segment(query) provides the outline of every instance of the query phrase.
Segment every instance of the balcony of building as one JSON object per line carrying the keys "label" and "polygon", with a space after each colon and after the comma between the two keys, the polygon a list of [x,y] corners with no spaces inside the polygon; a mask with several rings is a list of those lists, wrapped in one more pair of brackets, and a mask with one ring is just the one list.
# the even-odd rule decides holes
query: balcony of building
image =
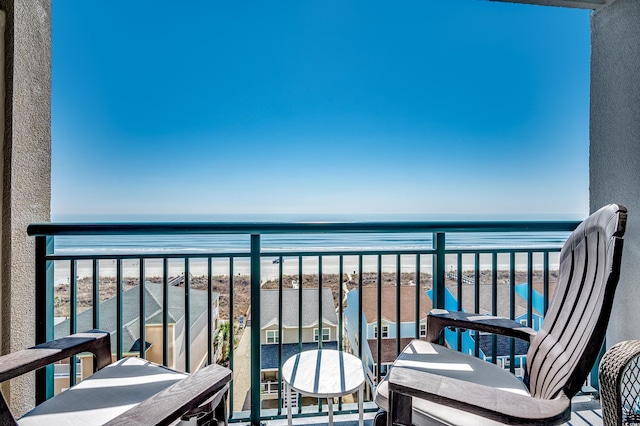
{"label": "balcony of building", "polygon": [[[95,328],[111,332],[113,359],[134,355],[188,373],[214,362],[228,366],[234,373],[228,400],[230,422],[286,421],[286,404],[281,365],[297,352],[318,348],[343,350],[359,357],[366,372],[364,403],[367,419],[371,419],[377,409],[371,397],[395,357],[411,339],[425,337],[426,312],[435,307],[504,316],[538,328],[555,289],[560,247],[579,222],[502,222],[466,221],[460,222],[272,223],[192,223],[32,224],[28,233],[36,240],[37,290],[34,302],[40,339],[45,340]],[[482,334],[446,331],[445,345],[497,364],[517,375],[526,363],[526,349],[514,339],[503,340]],[[51,396],[92,373],[82,356],[52,369],[36,383],[36,395]],[[585,379],[584,391],[576,400],[573,425],[599,416],[596,373]],[[316,422],[327,415],[327,401],[295,394],[292,404],[296,423]],[[336,420],[350,421],[357,409],[357,392],[335,400]],[[221,249],[233,240],[234,250]],[[164,247],[154,247],[154,241],[164,241]],[[184,241],[193,249],[179,248]],[[327,247],[316,247],[321,239]]]}

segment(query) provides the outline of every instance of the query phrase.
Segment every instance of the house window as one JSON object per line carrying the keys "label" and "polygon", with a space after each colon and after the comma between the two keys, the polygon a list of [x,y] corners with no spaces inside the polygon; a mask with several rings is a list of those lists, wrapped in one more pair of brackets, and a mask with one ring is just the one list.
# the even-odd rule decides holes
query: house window
{"label": "house window", "polygon": [[278,330],[267,330],[266,333],[266,343],[269,344],[275,344],[279,342],[279,337]]}
{"label": "house window", "polygon": [[426,337],[426,323],[421,323],[420,326],[420,337]]}
{"label": "house window", "polygon": [[521,319],[520,322],[521,325],[527,326],[527,320],[525,319]]}
{"label": "house window", "polygon": [[382,364],[380,368],[380,375],[384,377],[388,372],[391,366],[391,364]]}
{"label": "house window", "polygon": [[[388,332],[388,325],[383,325],[382,328],[382,338],[387,338],[389,333]],[[376,326],[374,326],[374,338],[377,338],[378,336],[378,327]]]}
{"label": "house window", "polygon": [[[328,328],[323,328],[322,331],[322,341],[329,341],[330,339],[330,329]],[[319,329],[318,328],[314,328],[314,340],[316,343],[319,339],[318,332]]]}

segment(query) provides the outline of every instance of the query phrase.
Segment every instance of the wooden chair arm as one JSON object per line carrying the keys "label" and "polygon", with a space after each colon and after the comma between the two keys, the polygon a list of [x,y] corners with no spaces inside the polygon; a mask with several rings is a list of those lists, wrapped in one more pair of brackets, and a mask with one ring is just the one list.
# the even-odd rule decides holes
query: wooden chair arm
{"label": "wooden chair arm", "polygon": [[[232,371],[219,365],[210,365],[190,375],[122,414],[106,424],[110,426],[123,425],[168,425],[179,419],[188,412],[208,402],[212,397],[220,403],[228,388],[228,384],[232,378]],[[213,406],[219,405],[214,401]]]}
{"label": "wooden chair arm", "polygon": [[507,318],[445,310],[441,309],[435,309],[428,313],[427,322],[427,333],[426,340],[432,343],[436,343],[442,331],[446,328],[454,328],[467,329],[487,332],[516,338],[530,342],[532,337],[537,333],[532,329]]}
{"label": "wooden chair arm", "polygon": [[570,400],[563,393],[557,399],[548,400],[540,399],[474,383],[430,373],[414,369],[392,368],[389,374],[389,413],[388,420],[394,424],[411,424],[412,396],[468,412],[507,424],[550,425],[560,424],[570,419]]}
{"label": "wooden chair arm", "polygon": [[0,383],[26,373],[83,352],[92,352],[96,358],[96,368],[100,369],[111,363],[110,336],[108,332],[97,330],[92,330],[85,333],[79,333],[44,343],[0,357]]}

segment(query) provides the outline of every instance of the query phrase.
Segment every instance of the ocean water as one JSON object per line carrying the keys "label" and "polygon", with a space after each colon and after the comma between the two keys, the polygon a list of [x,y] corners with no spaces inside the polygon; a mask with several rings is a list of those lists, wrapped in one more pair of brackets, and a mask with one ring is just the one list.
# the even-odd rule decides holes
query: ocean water
{"label": "ocean water", "polygon": [[[249,250],[249,235],[150,235],[146,236],[72,236],[55,238],[55,253],[60,254],[73,254],[151,253],[194,253],[234,251],[241,252]],[[57,215],[52,218],[55,223],[153,222],[311,222],[344,221],[348,222],[385,221],[472,221],[497,220],[501,221],[520,220],[577,220],[568,216],[484,215],[82,215]],[[432,234],[397,233],[393,234],[326,234],[264,235],[261,239],[262,250],[276,253],[280,251],[359,250],[428,249],[433,247]],[[529,232],[493,233],[447,233],[447,248],[546,247],[561,246],[568,236],[568,232],[533,233]]]}

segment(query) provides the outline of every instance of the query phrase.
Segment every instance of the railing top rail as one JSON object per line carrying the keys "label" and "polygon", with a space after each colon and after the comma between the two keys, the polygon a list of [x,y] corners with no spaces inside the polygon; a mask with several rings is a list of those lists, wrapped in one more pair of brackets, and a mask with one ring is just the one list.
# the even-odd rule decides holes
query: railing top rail
{"label": "railing top rail", "polygon": [[407,233],[430,232],[544,232],[573,231],[578,225],[580,221],[430,221],[426,222],[404,221],[392,222],[292,222],[288,223],[272,222],[164,222],[80,223],[36,223],[28,226],[27,233],[31,236],[121,235],[147,235],[170,234],[180,235],[195,234],[282,234],[347,233]]}

